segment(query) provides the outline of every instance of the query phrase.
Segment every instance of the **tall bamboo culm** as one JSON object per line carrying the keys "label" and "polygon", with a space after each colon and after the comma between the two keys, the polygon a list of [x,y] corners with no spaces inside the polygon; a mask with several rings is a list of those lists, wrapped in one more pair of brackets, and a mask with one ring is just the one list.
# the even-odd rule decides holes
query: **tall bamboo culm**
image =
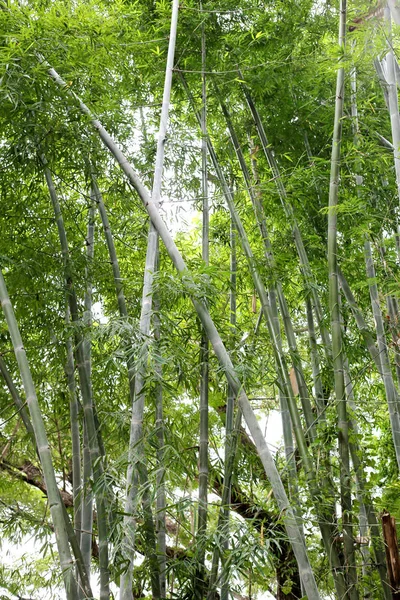
{"label": "tall bamboo culm", "polygon": [[[95,195],[92,187],[90,194],[90,203],[88,217],[88,224],[86,242],[86,267],[85,271],[86,279],[86,287],[84,301],[84,312],[83,321],[86,331],[83,341],[83,349],[84,361],[90,388],[91,397],[93,397],[93,392],[91,382],[91,343],[90,339],[92,322],[92,285],[91,281],[94,252],[95,205]],[[93,494],[91,488],[91,467],[86,425],[84,423],[84,429],[82,449],[83,453],[83,488],[81,498],[82,523],[83,521],[81,548],[88,574],[90,577],[93,527]],[[104,544],[103,535],[100,543]]]}
{"label": "tall bamboo culm", "polygon": [[[337,260],[338,247],[337,240],[337,213],[340,171],[340,156],[344,99],[344,67],[340,66],[337,72],[334,127],[332,146],[329,195],[328,232],[329,305],[331,319],[332,341],[335,391],[338,419],[338,439],[340,463],[340,483],[342,514],[346,577],[347,585],[347,597],[351,600],[358,600],[353,535],[351,520],[351,511],[352,507],[349,442],[349,431],[344,376],[342,338],[340,311]],[[339,48],[343,54],[345,47],[346,25],[346,0],[341,0],[339,26]]]}
{"label": "tall bamboo culm", "polygon": [[[143,348],[140,358],[140,366],[137,373],[135,383],[135,400],[132,407],[132,416],[129,449],[125,511],[126,516],[124,519],[127,533],[125,541],[132,553],[134,549],[134,504],[140,478],[139,471],[146,472],[143,444],[144,387],[147,367],[148,349],[153,298],[153,280],[158,258],[158,235],[154,223],[150,220],[142,297],[142,305],[139,329],[144,341]],[[179,5],[178,0],[173,0],[169,41],[162,106],[158,136],[152,194],[152,199],[157,207],[160,199],[164,158],[164,152],[167,129],[177,28]],[[129,600],[132,594],[133,556],[131,556],[127,573],[122,575],[121,579],[120,600]],[[152,575],[152,582],[153,598],[161,597],[160,578],[160,567],[157,559],[157,564],[153,562]],[[165,582],[165,569],[162,577]]]}
{"label": "tall bamboo culm", "polygon": [[47,435],[28,361],[13,308],[8,293],[2,271],[0,269],[0,300],[9,331],[22,380],[38,451],[43,471],[49,501],[50,511],[54,528],[67,600],[76,600],[78,593],[78,588],[74,573],[74,563],[71,555],[65,522],[62,501],[57,484]]}
{"label": "tall bamboo culm", "polygon": [[[199,448],[199,496],[197,532],[196,537],[199,550],[198,555],[198,564],[194,587],[194,597],[199,600],[203,600],[205,589],[205,542],[207,530],[207,515],[208,509],[207,505],[208,493],[208,419],[208,404],[209,370],[208,364],[209,358],[209,342],[204,329],[202,329],[200,355],[201,372],[200,377],[200,425]],[[209,205],[208,200],[207,129],[206,125],[207,111],[207,99],[205,70],[206,66],[206,49],[205,26],[203,19],[201,30],[202,89],[201,128],[202,139],[201,144],[201,165],[202,173],[201,180],[202,202],[202,258],[205,264],[209,265]],[[200,1],[200,10],[202,10],[202,5]]]}

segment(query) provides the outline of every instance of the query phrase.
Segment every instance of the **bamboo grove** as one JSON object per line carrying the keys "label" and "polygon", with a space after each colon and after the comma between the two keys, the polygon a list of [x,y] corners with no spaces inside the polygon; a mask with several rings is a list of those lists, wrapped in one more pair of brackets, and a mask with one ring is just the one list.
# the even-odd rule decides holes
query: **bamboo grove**
{"label": "bamboo grove", "polygon": [[0,157],[0,413],[0,598],[15,598],[256,600],[398,599],[400,580],[389,565],[386,528],[400,518],[400,290],[400,119],[398,97],[400,82],[400,10],[395,3],[243,0],[239,6],[229,1],[77,0],[1,1],[0,6]]}

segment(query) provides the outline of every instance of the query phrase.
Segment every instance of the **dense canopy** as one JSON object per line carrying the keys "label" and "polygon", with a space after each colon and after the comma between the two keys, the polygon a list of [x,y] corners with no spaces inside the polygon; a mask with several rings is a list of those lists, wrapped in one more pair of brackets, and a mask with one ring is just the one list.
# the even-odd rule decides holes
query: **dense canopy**
{"label": "dense canopy", "polygon": [[0,599],[92,598],[210,600],[385,599],[400,597],[400,557],[393,538],[400,518],[399,484],[400,452],[400,119],[398,102],[400,10],[395,3],[294,1],[171,0],[1,0],[0,5],[0,416]]}

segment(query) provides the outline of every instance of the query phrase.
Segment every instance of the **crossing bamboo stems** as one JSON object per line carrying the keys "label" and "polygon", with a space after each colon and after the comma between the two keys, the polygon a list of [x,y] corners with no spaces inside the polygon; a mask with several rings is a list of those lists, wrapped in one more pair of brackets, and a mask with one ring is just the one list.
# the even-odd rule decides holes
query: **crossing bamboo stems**
{"label": "crossing bamboo stems", "polygon": [[64,222],[52,175],[43,156],[42,160],[46,180],[55,215],[62,253],[67,296],[72,323],[75,325],[75,352],[83,403],[85,424],[87,432],[88,445],[93,475],[96,486],[96,502],[98,517],[100,576],[100,600],[109,600],[109,594],[108,536],[107,532],[108,526],[107,519],[106,501],[107,491],[105,487],[102,457],[99,446],[98,435],[94,414],[89,374],[86,368],[83,340],[78,328],[79,321],[78,304],[72,276],[68,244]]}
{"label": "crossing bamboo stems", "polygon": [[[207,333],[208,338],[232,388],[237,398],[247,424],[251,433],[267,476],[270,481],[275,497],[284,519],[285,528],[293,548],[299,568],[299,572],[310,600],[316,600],[320,598],[308,557],[306,548],[293,511],[288,499],[281,479],[255,414],[243,387],[235,372],[232,362],[207,308],[202,302],[196,298],[196,287],[192,277],[155,204],[146,188],[125,156],[114,140],[82,100],[71,90],[66,85],[64,81],[53,68],[46,64],[49,76],[60,87],[77,103],[81,110],[90,120],[92,126],[98,133],[104,145],[108,148],[142,201],[145,208],[158,232],[175,267],[183,276],[184,284],[191,298],[195,309]],[[44,59],[39,57],[44,66]]]}

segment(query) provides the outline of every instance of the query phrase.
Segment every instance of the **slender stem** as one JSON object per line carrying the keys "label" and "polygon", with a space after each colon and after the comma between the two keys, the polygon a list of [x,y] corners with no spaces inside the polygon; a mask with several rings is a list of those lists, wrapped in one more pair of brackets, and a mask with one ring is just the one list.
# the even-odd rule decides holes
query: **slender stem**
{"label": "slender stem", "polygon": [[[371,550],[375,560],[375,564],[379,574],[385,600],[391,600],[392,597],[387,577],[385,553],[379,525],[371,496],[369,492],[367,483],[363,468],[359,449],[354,443],[350,442],[350,449],[351,457],[356,477],[357,493],[360,506],[360,520],[359,524],[361,537],[368,535],[368,527],[370,531],[372,543]],[[355,396],[347,357],[344,360],[344,373],[346,389],[349,404],[354,416],[356,412]],[[365,546],[361,546],[361,553],[363,557],[363,570],[365,573],[368,562],[368,550]],[[349,422],[349,427],[351,432],[358,436],[358,427],[354,417]]]}
{"label": "slender stem", "polygon": [[[153,295],[153,282],[158,253],[158,234],[153,222],[150,221],[145,268],[140,323],[139,328],[144,341],[140,359],[141,364],[135,379],[135,400],[132,406],[132,415],[129,448],[125,510],[124,522],[126,529],[125,543],[132,554],[134,547],[135,512],[134,503],[138,490],[138,482],[141,478],[138,473],[142,472],[142,478],[146,478],[146,470],[143,442],[143,419],[145,398],[144,387],[147,367],[148,351]],[[152,200],[157,208],[159,202],[161,190],[165,145],[168,121],[178,17],[179,1],[174,0],[172,7],[171,24],[160,123],[158,135],[152,195]],[[120,600],[128,600],[131,596],[133,565],[133,554],[130,555],[128,571],[121,576]],[[152,571],[151,575],[153,598],[159,598],[161,593],[160,584],[160,570],[157,556],[152,561]],[[150,525],[150,515],[147,515],[147,524]]]}
{"label": "slender stem", "polygon": [[[69,542],[76,562],[77,571],[79,575],[85,598],[92,598],[93,596],[90,586],[89,578],[84,566],[82,555],[76,534],[72,526],[62,498],[61,498],[64,520]],[[26,416],[22,420],[29,436],[30,436],[33,444],[40,459],[36,442],[34,431],[30,417],[24,406],[9,372],[2,357],[0,355],[0,370],[5,380],[16,405],[21,415],[24,410]]]}
{"label": "slender stem", "polygon": [[5,362],[0,354],[0,372],[8,388],[16,408],[18,410],[24,424],[26,430],[34,443],[35,443],[35,439],[34,432],[30,418],[27,410],[24,403],[20,397],[16,387],[12,379]]}
{"label": "slender stem", "polygon": [[[90,338],[92,322],[92,267],[94,255],[95,202],[95,194],[93,189],[91,189],[90,198],[91,202],[89,210],[86,243],[86,287],[84,301],[84,316],[83,320],[87,333],[83,340],[83,348],[84,362],[90,387],[91,398],[93,393],[91,382],[91,343]],[[82,551],[84,558],[87,571],[90,575],[91,563],[92,533],[93,525],[93,495],[90,488],[91,467],[88,449],[87,430],[84,424],[83,457],[84,464],[83,471],[83,480],[84,492],[81,497],[81,509],[84,515],[84,526],[82,526]],[[103,539],[104,531],[101,523],[99,523],[99,551],[102,551],[107,541]],[[99,555],[100,561],[100,569],[104,568],[105,557],[103,553]]]}
{"label": "slender stem", "polygon": [[11,338],[21,375],[27,403],[35,436],[37,448],[43,470],[49,502],[50,511],[54,527],[59,556],[66,594],[68,600],[76,600],[78,592],[76,580],[74,574],[74,565],[69,546],[68,536],[65,524],[62,501],[57,484],[49,445],[42,415],[40,409],[28,361],[12,305],[7,290],[2,271],[0,269],[0,299]]}
{"label": "slender stem", "polygon": [[81,500],[82,506],[82,522],[81,545],[81,550],[85,568],[90,578],[91,566],[92,537],[93,535],[93,496],[91,478],[92,472],[87,430],[85,421],[83,424],[83,479]]}
{"label": "slender stem", "polygon": [[364,244],[366,267],[368,281],[372,308],[375,324],[382,376],[386,394],[391,425],[393,441],[396,454],[398,468],[400,469],[400,421],[397,392],[395,387],[391,368],[388,350],[379,298],[378,288],[376,282],[376,276],[370,242],[366,237]]}
{"label": "slender stem", "polygon": [[[338,273],[337,260],[338,253],[337,234],[337,213],[340,172],[340,155],[342,132],[342,123],[344,100],[344,67],[340,66],[337,72],[334,127],[332,146],[329,196],[328,231],[329,306],[331,319],[333,363],[335,391],[338,419],[338,439],[340,463],[340,484],[346,577],[348,585],[347,597],[356,600],[358,596],[356,585],[357,583],[351,515],[352,502],[351,497],[351,483],[349,445],[349,431],[344,376],[341,319],[340,314]],[[345,48],[346,20],[346,0],[341,0],[339,26],[339,48],[343,54]]]}
{"label": "slender stem", "polygon": [[[234,425],[234,411],[235,397],[231,388],[228,386],[227,402],[226,409],[225,440],[224,471],[224,484],[227,488],[226,494],[227,498],[226,505],[222,504],[222,513],[224,521],[222,529],[224,538],[222,541],[222,546],[226,552],[229,550],[229,529],[231,494],[231,485],[232,481],[234,464],[230,464],[230,456],[234,456],[235,445],[231,450]],[[236,232],[231,218],[230,225],[230,316],[231,335],[233,335],[236,329],[236,316],[237,304],[236,300],[237,288],[237,272]],[[222,562],[221,589],[221,600],[229,600],[229,574]],[[241,415],[238,425],[238,429],[240,428],[241,420]]]}
{"label": "slender stem", "polygon": [[375,364],[379,374],[383,379],[381,360],[379,351],[376,345],[372,334],[359,308],[355,298],[343,273],[338,266],[338,276],[341,288],[354,317],[358,328],[364,340],[365,345],[369,352],[371,357]]}
{"label": "slender stem", "polygon": [[[273,175],[274,179],[285,213],[292,228],[292,232],[300,262],[301,271],[306,285],[311,294],[322,341],[328,364],[331,362],[331,342],[329,333],[324,320],[322,307],[317,293],[314,279],[305,247],[300,230],[298,226],[294,210],[288,199],[287,193],[281,176],[279,168],[272,149],[270,145],[260,116],[253,100],[247,87],[242,84],[242,88],[256,127],[264,153]],[[243,76],[239,70],[239,76],[243,80]]]}
{"label": "slender stem", "polygon": [[[72,340],[69,336],[66,341],[67,359],[65,368],[69,393],[70,403],[71,436],[72,446],[72,477],[74,508],[74,529],[78,544],[80,545],[81,538],[82,518],[81,495],[82,490],[81,471],[81,457],[80,438],[79,415],[79,406],[77,396],[75,378],[75,371]],[[69,326],[70,321],[68,308],[66,308],[66,313],[65,318],[67,326]]]}
{"label": "slender stem", "polygon": [[[285,330],[289,346],[290,355],[293,366],[303,410],[310,438],[314,439],[316,434],[314,424],[314,417],[312,411],[307,387],[300,357],[298,350],[293,326],[284,292],[280,281],[276,281],[271,284],[269,291],[270,295],[277,296]],[[254,208],[257,221],[264,244],[267,265],[273,274],[276,269],[276,265],[269,236],[267,229],[265,216],[261,201],[257,196],[252,185],[247,165],[229,112],[226,105],[222,99],[221,94],[216,86],[222,110],[227,124],[238,161],[240,165],[245,182],[246,187]],[[280,338],[280,331],[278,314],[275,306],[270,301],[272,312],[275,314],[274,321],[277,325],[275,328],[276,337]]]}
{"label": "slender stem", "polygon": [[[160,566],[160,585],[161,599],[166,598],[166,522],[165,524],[166,510],[165,469],[165,451],[163,407],[162,371],[161,348],[155,359],[155,373],[156,377],[155,388],[156,414],[157,454],[157,460],[158,466],[156,474],[156,482],[157,486],[156,497],[156,525],[159,562]],[[154,292],[154,311],[153,315],[154,333],[154,337],[157,345],[160,346],[161,333],[160,335],[161,326],[159,314],[160,304],[158,294]]]}
{"label": "slender stem", "polygon": [[[208,419],[208,403],[209,369],[208,363],[209,351],[209,345],[207,336],[203,329],[201,338],[200,359],[201,368],[200,391],[200,428],[199,451],[199,489],[198,520],[196,537],[199,547],[198,566],[194,590],[194,597],[202,600],[205,589],[204,577],[205,573],[205,544],[207,525],[208,473]],[[202,85],[201,131],[202,137],[201,145],[202,167],[202,250],[202,257],[205,264],[209,265],[209,218],[207,164],[207,128],[206,124],[207,110],[206,79],[205,73],[206,65],[205,25],[203,20],[201,32]],[[203,8],[200,1],[200,10]]]}

